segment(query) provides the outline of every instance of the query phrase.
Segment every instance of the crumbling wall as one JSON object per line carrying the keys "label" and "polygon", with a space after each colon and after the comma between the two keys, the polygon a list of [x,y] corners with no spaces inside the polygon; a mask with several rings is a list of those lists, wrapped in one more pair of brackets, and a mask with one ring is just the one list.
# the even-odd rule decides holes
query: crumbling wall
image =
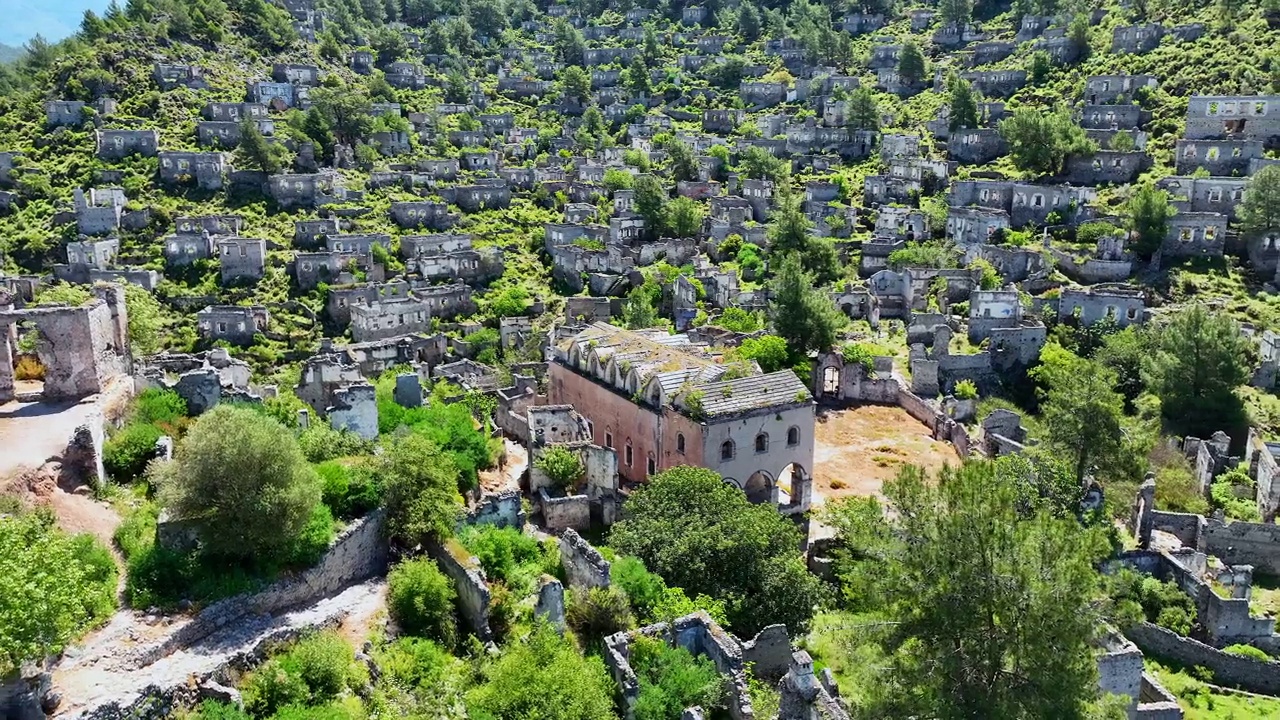
{"label": "crumbling wall", "polygon": [[585,530],[589,529],[591,525],[591,500],[585,495],[572,495],[561,497],[553,497],[548,494],[545,488],[539,488],[538,495],[545,526],[552,531],[564,529]]}
{"label": "crumbling wall", "polygon": [[1237,686],[1248,691],[1271,695],[1280,695],[1280,662],[1259,660],[1234,654],[1229,654],[1193,639],[1184,637],[1154,624],[1143,622],[1126,629],[1126,636],[1146,653],[1190,667],[1201,666],[1213,671],[1214,682],[1222,685]]}
{"label": "crumbling wall", "polygon": [[478,503],[468,511],[464,522],[469,525],[479,525],[483,524],[492,525],[501,528],[505,527],[522,528],[525,522],[525,517],[522,505],[522,496],[519,490],[513,489],[497,493],[483,495]]}
{"label": "crumbling wall", "polygon": [[455,539],[449,539],[442,544],[433,542],[427,546],[428,553],[438,564],[442,572],[454,582],[460,614],[473,632],[481,641],[489,641],[492,637],[489,622],[490,593],[486,577],[478,559]]}
{"label": "crumbling wall", "polygon": [[227,625],[251,615],[264,615],[299,606],[336,593],[351,584],[385,572],[388,560],[388,548],[385,538],[385,515],[380,509],[353,523],[337,536],[319,562],[314,566],[296,575],[278,581],[259,593],[232,597],[209,605],[190,622],[161,643],[139,653],[139,664],[146,666],[179,649],[187,647]]}
{"label": "crumbling wall", "polygon": [[376,439],[379,431],[378,414],[374,385],[366,383],[352,385],[334,392],[332,405],[325,410],[332,426],[336,429],[347,429],[366,440]]}
{"label": "crumbling wall", "polygon": [[1204,520],[1201,516],[1195,514],[1160,511],[1152,509],[1150,513],[1151,528],[1174,535],[1185,547],[1200,548],[1202,527]]}
{"label": "crumbling wall", "polygon": [[570,588],[609,587],[611,564],[591,545],[572,529],[566,529],[559,539],[561,559],[567,583]]}
{"label": "crumbling wall", "polygon": [[770,678],[780,677],[787,672],[790,664],[792,651],[790,639],[785,625],[777,624],[765,627],[751,640],[742,643],[741,648],[743,662],[750,664],[755,675]]}
{"label": "crumbling wall", "polygon": [[1219,558],[1228,565],[1251,565],[1258,571],[1270,574],[1280,574],[1280,525],[1244,522],[1224,522],[1210,518],[1205,525],[1203,537],[1204,543],[1204,552]]}

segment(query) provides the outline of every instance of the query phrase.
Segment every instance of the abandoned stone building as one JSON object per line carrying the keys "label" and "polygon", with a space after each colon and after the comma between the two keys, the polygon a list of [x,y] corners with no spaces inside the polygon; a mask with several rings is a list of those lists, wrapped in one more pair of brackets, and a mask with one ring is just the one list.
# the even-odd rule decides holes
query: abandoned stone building
{"label": "abandoned stone building", "polygon": [[266,241],[261,239],[228,237],[215,240],[215,249],[219,262],[220,282],[225,285],[244,278],[254,281],[261,279],[265,271]]}
{"label": "abandoned stone building", "polygon": [[196,90],[208,89],[208,85],[204,78],[204,69],[198,66],[186,64],[177,64],[155,63],[152,75],[161,89],[166,91],[181,87],[186,87]]}
{"label": "abandoned stone building", "polygon": [[1264,141],[1255,139],[1207,140],[1178,139],[1175,152],[1176,172],[1181,175],[1193,175],[1199,168],[1203,168],[1212,176],[1241,176],[1250,174],[1251,161],[1264,157]]}
{"label": "abandoned stone building", "polygon": [[1158,46],[1165,33],[1165,28],[1156,22],[1131,26],[1124,26],[1116,27],[1113,31],[1111,47],[1111,53],[1116,54],[1128,53],[1133,54],[1143,54],[1149,52]]}
{"label": "abandoned stone building", "polygon": [[1086,105],[1107,105],[1131,103],[1137,98],[1139,93],[1154,90],[1159,86],[1158,78],[1150,75],[1096,75],[1087,77],[1083,97]]}
{"label": "abandoned stone building", "polygon": [[1243,178],[1217,177],[1204,178],[1177,176],[1171,176],[1157,181],[1157,187],[1169,192],[1171,204],[1180,212],[1205,212],[1222,214],[1234,220],[1236,211],[1242,199],[1247,181]]}
{"label": "abandoned stone building", "polygon": [[130,155],[137,154],[146,157],[155,157],[159,151],[159,132],[155,130],[96,130],[95,135],[98,158],[109,160],[120,160]]}
{"label": "abandoned stone building", "polygon": [[401,228],[408,229],[423,227],[439,230],[446,230],[454,225],[458,219],[457,215],[449,212],[448,205],[442,202],[428,201],[415,201],[411,202],[392,202],[390,212],[392,220]]}
{"label": "abandoned stone building", "polygon": [[[618,476],[618,458],[616,450],[593,443],[589,420],[568,405],[535,405],[527,408],[524,426],[530,462],[529,491],[533,497],[535,509],[541,514],[544,526],[554,530],[569,528],[586,531],[592,527],[607,527],[613,524],[619,511]],[[584,471],[578,485],[566,489],[558,487],[554,481],[538,467],[538,458],[551,448],[561,448],[574,454],[582,464]]]}
{"label": "abandoned stone building", "polygon": [[1152,163],[1151,157],[1144,152],[1138,151],[1100,150],[1090,155],[1073,155],[1068,157],[1065,169],[1065,174],[1067,181],[1074,184],[1092,186],[1107,184],[1125,184],[1134,182]]}
{"label": "abandoned stone building", "polygon": [[808,390],[793,373],[781,372],[723,380],[726,368],[684,335],[629,330],[598,323],[553,346],[548,376],[549,403],[572,405],[586,416],[593,442],[620,452],[618,472],[627,481],[642,482],[651,475],[679,464],[699,465],[719,472],[730,483],[745,490],[754,502],[773,502],[789,513],[808,506],[810,497],[809,479],[813,460],[813,402]]}
{"label": "abandoned stone building", "polygon": [[283,208],[318,208],[326,204],[340,202],[346,197],[346,191],[341,182],[341,178],[334,173],[312,173],[310,174],[287,174],[273,175],[268,178],[268,193],[274,201]]}
{"label": "abandoned stone building", "polygon": [[159,153],[159,175],[162,182],[169,184],[185,184],[194,183],[202,190],[217,190],[223,186],[225,174],[231,170],[228,155],[220,152],[180,152],[167,151]]}
{"label": "abandoned stone building", "polygon": [[46,124],[51,127],[71,126],[80,124],[84,118],[84,109],[87,104],[81,101],[58,100],[56,101],[47,101],[44,105]]}
{"label": "abandoned stone building", "polygon": [[985,164],[1007,154],[1009,149],[1006,141],[995,128],[973,128],[971,129],[961,129],[950,133],[947,148],[948,157],[962,164]]}
{"label": "abandoned stone building", "polygon": [[1160,248],[1160,258],[1193,258],[1197,257],[1222,258],[1225,249],[1227,230],[1227,216],[1217,213],[1178,212],[1168,220],[1168,231]]}
{"label": "abandoned stone building", "polygon": [[1191,96],[1188,101],[1184,138],[1188,140],[1221,139],[1255,139],[1269,141],[1280,136],[1280,96]]}
{"label": "abandoned stone building", "polygon": [[200,338],[211,341],[223,341],[234,345],[247,346],[253,343],[255,334],[266,330],[269,320],[269,314],[265,307],[257,306],[240,306],[219,305],[206,307],[197,313],[197,326]]}
{"label": "abandoned stone building", "polygon": [[946,236],[952,241],[960,245],[977,244],[991,244],[994,238],[998,238],[997,234],[1010,228],[1010,214],[1002,210],[979,207],[951,207],[948,212],[946,227]]}
{"label": "abandoned stone building", "polygon": [[1060,321],[1072,320],[1086,327],[1107,318],[1122,328],[1132,324],[1140,324],[1146,321],[1146,310],[1145,301],[1141,290],[1132,286],[1116,284],[1094,286],[1086,289],[1063,288],[1059,297],[1057,314]]}
{"label": "abandoned stone building", "polygon": [[102,235],[116,232],[120,229],[125,211],[126,199],[123,188],[117,187],[92,188],[86,193],[78,188],[73,191],[73,202],[78,232],[84,235]]}
{"label": "abandoned stone building", "polygon": [[[196,126],[197,142],[200,146],[227,149],[235,148],[240,144],[242,130],[240,121],[199,121]],[[275,122],[267,117],[253,120],[259,132],[268,137],[273,136],[275,131]]]}
{"label": "abandoned stone building", "polygon": [[132,373],[132,358],[127,330],[128,322],[123,288],[117,285],[97,285],[90,288],[94,298],[79,307],[50,306],[15,309],[0,305],[0,404],[13,400],[15,392],[14,361],[19,325],[30,327],[35,339],[35,352],[45,369],[41,397],[45,401],[77,400],[103,391],[113,380]]}
{"label": "abandoned stone building", "polygon": [[1023,70],[998,70],[994,71],[974,71],[961,73],[961,77],[968,82],[986,98],[1008,98],[1023,87],[1026,83],[1027,73]]}

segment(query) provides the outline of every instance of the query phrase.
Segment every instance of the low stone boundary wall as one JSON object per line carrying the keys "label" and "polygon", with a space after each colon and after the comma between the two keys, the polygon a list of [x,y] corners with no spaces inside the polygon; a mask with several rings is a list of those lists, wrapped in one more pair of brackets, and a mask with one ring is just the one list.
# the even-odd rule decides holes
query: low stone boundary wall
{"label": "low stone boundary wall", "polygon": [[490,524],[500,528],[511,527],[518,529],[522,528],[525,522],[525,516],[522,505],[522,496],[519,490],[513,489],[498,493],[483,495],[478,504],[469,510],[463,521],[466,525]]}
{"label": "low stone boundary wall", "polygon": [[443,573],[453,580],[457,594],[458,607],[461,615],[471,629],[481,641],[488,642],[492,637],[489,621],[490,592],[486,577],[478,559],[455,539],[449,539],[442,544],[433,542],[427,546],[428,555],[435,560]]}
{"label": "low stone boundary wall", "polygon": [[231,597],[209,605],[162,643],[139,651],[137,662],[142,665],[148,665],[180,648],[187,647],[227,625],[250,615],[265,615],[305,604],[336,593],[349,585],[385,572],[388,562],[389,549],[385,536],[385,512],[378,510],[348,526],[333,542],[318,564],[295,576],[280,580],[258,593]]}
{"label": "low stone boundary wall", "polygon": [[1275,696],[1280,695],[1280,661],[1265,661],[1229,654],[1193,639],[1187,638],[1153,624],[1144,622],[1127,629],[1124,634],[1146,653],[1157,657],[1175,661],[1188,667],[1202,666],[1214,671],[1214,683],[1238,687],[1253,692]]}

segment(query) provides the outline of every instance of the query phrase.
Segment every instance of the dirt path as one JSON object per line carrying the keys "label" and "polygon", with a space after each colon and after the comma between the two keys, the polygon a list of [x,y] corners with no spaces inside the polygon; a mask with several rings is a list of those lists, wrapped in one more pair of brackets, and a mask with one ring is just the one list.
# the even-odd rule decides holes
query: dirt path
{"label": "dirt path", "polygon": [[819,504],[829,499],[851,496],[879,496],[884,482],[893,477],[903,464],[912,464],[935,470],[947,463],[958,464],[959,457],[951,444],[932,439],[928,428],[897,407],[868,405],[844,410],[825,411],[820,414],[816,425],[814,504]]}
{"label": "dirt path", "polygon": [[369,636],[370,628],[385,606],[385,580],[376,577],[309,606],[275,616],[251,616],[234,622],[188,647],[176,651],[146,666],[137,664],[138,653],[158,643],[190,621],[185,617],[156,618],[126,611],[118,612],[111,622],[68,651],[54,671],[54,689],[64,696],[56,718],[81,718],[88,712],[109,703],[127,709],[149,686],[170,687],[207,677],[226,666],[234,657],[252,652],[263,640],[297,628],[337,625],[338,631],[359,647]]}

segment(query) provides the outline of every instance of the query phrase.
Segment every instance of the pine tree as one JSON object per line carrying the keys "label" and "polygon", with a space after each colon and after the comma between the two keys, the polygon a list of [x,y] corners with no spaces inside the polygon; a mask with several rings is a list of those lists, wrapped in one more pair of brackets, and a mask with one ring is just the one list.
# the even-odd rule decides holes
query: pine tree
{"label": "pine tree", "polygon": [[1243,230],[1248,233],[1259,233],[1280,230],[1280,165],[1269,165],[1262,168],[1250,178],[1246,186],[1240,209],[1240,223]]}
{"label": "pine tree", "polygon": [[926,65],[924,56],[919,46],[913,41],[909,40],[903,45],[899,56],[898,73],[902,83],[909,86],[916,85],[924,79],[926,72]]}
{"label": "pine tree", "polygon": [[954,131],[966,128],[976,128],[978,124],[977,111],[977,103],[974,91],[967,81],[953,74],[949,80],[950,111],[949,118],[949,130]]}
{"label": "pine tree", "polygon": [[1127,204],[1128,225],[1135,238],[1135,251],[1144,256],[1149,256],[1159,249],[1167,234],[1169,221],[1174,213],[1174,208],[1170,205],[1167,193],[1154,187],[1149,181],[1140,185]]}
{"label": "pine tree", "polygon": [[288,156],[288,150],[282,146],[268,141],[262,134],[254,120],[245,118],[240,124],[240,141],[235,152],[235,165],[242,169],[256,169],[271,174],[280,172]]}
{"label": "pine tree", "polygon": [[865,130],[879,130],[879,109],[871,88],[860,87],[853,90],[848,103],[847,118],[847,125],[850,129]]}
{"label": "pine tree", "polygon": [[805,272],[798,253],[792,252],[784,255],[771,287],[770,315],[775,333],[785,340],[794,358],[802,358],[809,350],[826,351],[836,344],[839,331],[845,324],[845,319],[826,291],[818,286],[813,276]]}

